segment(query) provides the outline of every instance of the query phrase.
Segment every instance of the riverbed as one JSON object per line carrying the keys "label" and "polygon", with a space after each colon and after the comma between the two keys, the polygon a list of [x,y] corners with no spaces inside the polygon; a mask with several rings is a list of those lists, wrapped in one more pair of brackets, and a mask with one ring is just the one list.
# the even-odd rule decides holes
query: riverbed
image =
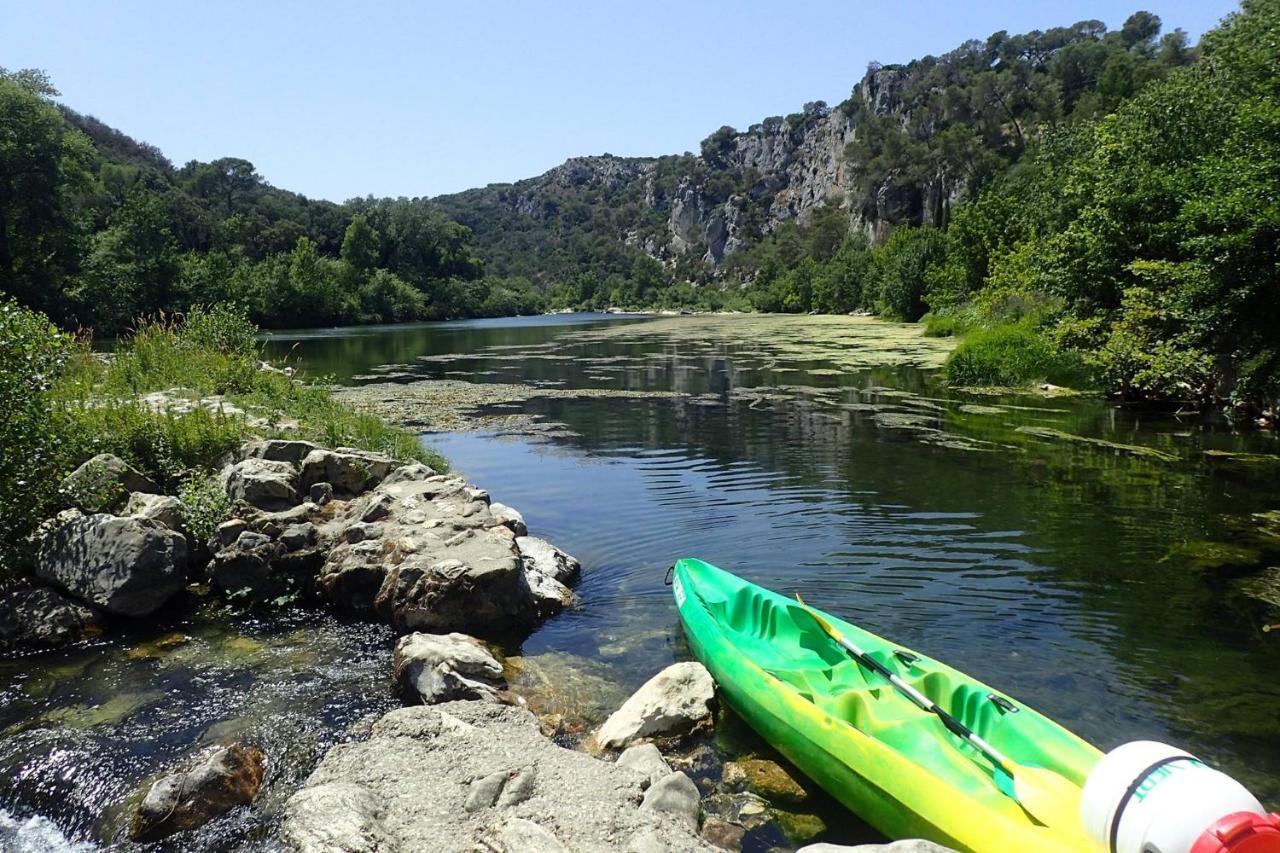
{"label": "riverbed", "polygon": [[[662,575],[677,557],[697,556],[826,609],[974,674],[1044,712],[1103,749],[1140,737],[1180,744],[1243,780],[1273,808],[1280,806],[1280,631],[1280,604],[1243,571],[1231,547],[1254,555],[1255,514],[1280,508],[1280,447],[1271,433],[1238,433],[1214,416],[1123,408],[1096,397],[946,388],[937,372],[952,344],[922,337],[919,328],[860,318],[739,316],[654,318],[567,316],[292,332],[272,336],[269,347],[311,377],[326,377],[371,407],[415,427],[466,476],[524,513],[530,528],[581,559],[580,606],[545,622],[512,656],[512,675],[537,709],[581,727],[597,722],[658,668],[689,657]],[[390,631],[318,614],[230,615],[213,605],[190,604],[139,635],[111,636],[75,650],[0,663],[0,848],[16,835],[93,849],[121,844],[123,801],[138,784],[201,744],[228,735],[256,738],[274,759],[263,799],[183,841],[188,850],[260,849],[271,845],[276,809],[331,744],[357,736],[369,718],[390,708]],[[715,744],[722,754],[763,748],[738,733]],[[832,837],[865,837],[852,822]]]}

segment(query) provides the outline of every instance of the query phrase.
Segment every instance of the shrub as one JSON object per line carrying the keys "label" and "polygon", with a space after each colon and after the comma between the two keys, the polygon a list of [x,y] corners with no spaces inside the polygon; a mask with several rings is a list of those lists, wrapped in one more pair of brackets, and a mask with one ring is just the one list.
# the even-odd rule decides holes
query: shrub
{"label": "shrub", "polygon": [[948,359],[945,368],[945,376],[950,384],[965,386],[1017,386],[1048,382],[1076,387],[1090,385],[1089,374],[1082,360],[1077,354],[1060,350],[1035,330],[1025,326],[1000,326],[970,333]]}
{"label": "shrub", "polygon": [[940,267],[945,260],[946,242],[942,232],[932,228],[900,228],[877,252],[879,271],[879,309],[882,314],[901,320],[916,321],[926,312],[924,297],[931,268]]}
{"label": "shrub", "polygon": [[197,543],[207,542],[215,533],[218,526],[230,516],[231,506],[229,498],[216,477],[196,473],[184,481],[178,491],[183,525]]}
{"label": "shrub", "polygon": [[72,340],[58,331],[43,314],[22,308],[11,300],[0,301],[0,432],[0,584],[13,572],[17,541],[28,532],[54,500],[63,471],[57,412],[49,393],[73,349]]}

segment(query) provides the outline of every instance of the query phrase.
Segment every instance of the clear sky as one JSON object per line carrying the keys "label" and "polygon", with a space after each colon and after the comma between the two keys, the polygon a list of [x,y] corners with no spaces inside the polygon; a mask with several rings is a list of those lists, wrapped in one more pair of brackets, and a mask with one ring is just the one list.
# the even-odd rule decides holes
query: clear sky
{"label": "clear sky", "polygon": [[537,175],[576,154],[655,155],[697,150],[700,140],[725,123],[742,129],[767,116],[795,112],[808,100],[843,101],[870,61],[903,62],[1003,30],[1015,33],[1096,18],[1115,28],[1133,11],[1143,7],[1197,38],[1238,5],[1232,0],[939,0],[791,0],[648,0],[642,3],[595,2],[289,2],[0,0],[0,66],[48,70],[67,104],[162,149],[174,163],[232,155],[248,159],[276,186],[338,201],[358,195],[432,195]]}

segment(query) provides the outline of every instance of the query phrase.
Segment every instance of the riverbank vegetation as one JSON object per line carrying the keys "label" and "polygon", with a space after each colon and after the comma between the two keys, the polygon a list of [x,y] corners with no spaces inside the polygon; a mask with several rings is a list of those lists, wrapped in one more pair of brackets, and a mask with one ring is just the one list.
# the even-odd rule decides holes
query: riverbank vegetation
{"label": "riverbank vegetation", "polygon": [[415,435],[334,400],[326,387],[263,361],[262,346],[243,310],[225,306],[194,310],[184,316],[159,316],[138,321],[109,357],[92,351],[88,339],[61,332],[44,316],[7,301],[0,304],[0,407],[7,413],[0,428],[0,582],[12,572],[24,536],[61,506],[60,483],[76,466],[98,453],[114,453],[165,488],[179,493],[194,516],[209,515],[207,479],[226,456],[251,435],[296,437],[333,447],[348,446],[426,462],[442,471],[448,468],[443,459],[423,447]]}
{"label": "riverbank vegetation", "polygon": [[[431,199],[356,199],[337,206],[270,187],[244,159],[172,166],[157,150],[51,101],[56,92],[41,72],[0,73],[0,117],[11,132],[0,140],[0,286],[23,305],[46,312],[61,327],[91,326],[99,336],[117,333],[140,313],[184,311],[193,304],[235,303],[261,326],[297,326],[520,314],[552,308],[626,308],[835,313],[864,312],[928,324],[930,333],[968,335],[947,372],[958,382],[983,377],[1020,385],[1062,375],[1127,399],[1231,404],[1233,410],[1265,418],[1280,405],[1279,288],[1280,160],[1280,0],[1250,0],[1196,45],[1148,12],[1137,12],[1114,32],[1095,20],[1016,36],[1002,32],[902,66],[874,66],[853,97],[833,108],[816,101],[792,116],[770,118],[742,133],[724,127],[703,141],[700,152],[651,160],[605,157],[570,161],[551,179]],[[797,141],[836,117],[847,123],[852,139],[842,157],[845,191],[798,215],[777,212],[775,179],[737,161],[740,151]],[[711,226],[734,237],[711,265]]]}
{"label": "riverbank vegetation", "polygon": [[362,198],[342,204],[314,200],[270,186],[248,161],[232,157],[174,167],[157,148],[134,140],[94,118],[52,103],[57,91],[44,73],[0,71],[0,258],[0,289],[26,306],[42,311],[64,328],[92,327],[99,336],[117,335],[138,315],[187,310],[191,305],[233,302],[244,306],[253,322],[269,327],[365,323],[535,313],[543,309],[543,299],[525,279],[488,277],[472,247],[470,230],[417,200]]}

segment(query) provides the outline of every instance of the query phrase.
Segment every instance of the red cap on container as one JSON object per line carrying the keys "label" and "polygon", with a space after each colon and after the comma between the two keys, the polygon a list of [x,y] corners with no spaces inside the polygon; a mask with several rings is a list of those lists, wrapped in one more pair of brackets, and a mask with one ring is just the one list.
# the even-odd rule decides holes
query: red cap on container
{"label": "red cap on container", "polygon": [[1191,849],[1190,853],[1280,853],[1280,814],[1260,814],[1252,812],[1238,812],[1223,817],[1201,835]]}

